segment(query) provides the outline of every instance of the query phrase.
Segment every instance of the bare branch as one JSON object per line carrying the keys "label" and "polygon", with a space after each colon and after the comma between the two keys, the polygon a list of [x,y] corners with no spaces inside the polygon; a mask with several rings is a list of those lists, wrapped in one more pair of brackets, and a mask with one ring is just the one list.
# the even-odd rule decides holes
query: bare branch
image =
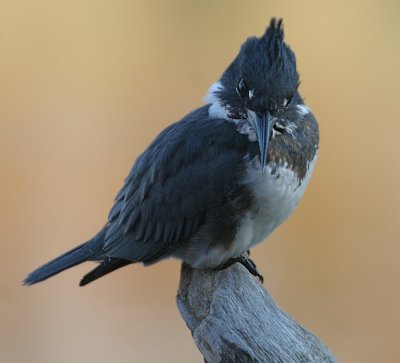
{"label": "bare branch", "polygon": [[257,278],[253,276],[241,265],[237,263],[223,271],[195,270],[184,264],[181,271],[181,279],[177,299],[177,303],[182,316],[191,331],[196,344],[208,363],[248,362],[257,363],[335,363],[336,359],[324,344],[315,336],[303,328],[279,308]]}

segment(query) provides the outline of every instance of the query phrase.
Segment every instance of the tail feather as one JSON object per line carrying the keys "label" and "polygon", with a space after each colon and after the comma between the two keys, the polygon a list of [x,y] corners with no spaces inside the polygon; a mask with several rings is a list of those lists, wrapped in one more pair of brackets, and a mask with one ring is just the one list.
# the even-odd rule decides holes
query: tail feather
{"label": "tail feather", "polygon": [[38,268],[28,275],[23,282],[24,285],[30,285],[35,284],[44,280],[67,269],[86,261],[96,259],[96,256],[101,256],[104,237],[104,233],[101,232],[91,240],[71,250]]}
{"label": "tail feather", "polygon": [[91,271],[84,276],[80,282],[79,286],[83,286],[113,271],[134,262],[125,259],[117,258],[106,257],[101,263],[101,264]]}

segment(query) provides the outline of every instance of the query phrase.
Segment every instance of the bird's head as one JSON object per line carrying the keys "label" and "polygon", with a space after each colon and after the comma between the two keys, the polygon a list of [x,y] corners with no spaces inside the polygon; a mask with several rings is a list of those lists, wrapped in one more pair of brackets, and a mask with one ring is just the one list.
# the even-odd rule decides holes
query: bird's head
{"label": "bird's head", "polygon": [[267,151],[269,142],[275,128],[277,132],[282,131],[282,123],[277,122],[285,111],[295,106],[303,103],[297,91],[299,83],[299,76],[296,69],[296,61],[295,54],[284,41],[284,35],[282,19],[277,20],[273,18],[264,35],[259,38],[251,37],[242,45],[239,53],[223,74],[219,81],[213,84],[205,100],[210,104],[209,113],[211,117],[222,118],[237,122],[245,119],[255,131],[260,149],[260,162],[263,170],[267,163]]}

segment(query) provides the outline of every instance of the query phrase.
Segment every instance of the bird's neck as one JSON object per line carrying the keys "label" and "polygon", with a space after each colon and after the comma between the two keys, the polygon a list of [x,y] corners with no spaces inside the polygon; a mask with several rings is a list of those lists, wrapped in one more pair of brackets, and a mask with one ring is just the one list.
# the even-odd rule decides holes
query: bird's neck
{"label": "bird's neck", "polygon": [[222,100],[218,97],[218,93],[224,90],[224,87],[219,80],[210,86],[207,94],[204,98],[205,102],[210,105],[208,112],[210,118],[223,119],[233,122],[237,123],[239,120],[230,117],[230,111],[227,106],[223,104]]}

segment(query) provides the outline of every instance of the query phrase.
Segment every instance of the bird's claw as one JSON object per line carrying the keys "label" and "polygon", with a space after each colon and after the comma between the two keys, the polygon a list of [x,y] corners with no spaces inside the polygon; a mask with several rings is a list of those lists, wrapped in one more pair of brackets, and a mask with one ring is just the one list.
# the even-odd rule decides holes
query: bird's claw
{"label": "bird's claw", "polygon": [[215,270],[223,270],[227,268],[236,263],[239,263],[243,265],[251,274],[259,278],[262,284],[264,280],[263,276],[259,273],[255,264],[248,256],[248,255],[245,254],[238,257],[233,257],[229,259],[229,260]]}

